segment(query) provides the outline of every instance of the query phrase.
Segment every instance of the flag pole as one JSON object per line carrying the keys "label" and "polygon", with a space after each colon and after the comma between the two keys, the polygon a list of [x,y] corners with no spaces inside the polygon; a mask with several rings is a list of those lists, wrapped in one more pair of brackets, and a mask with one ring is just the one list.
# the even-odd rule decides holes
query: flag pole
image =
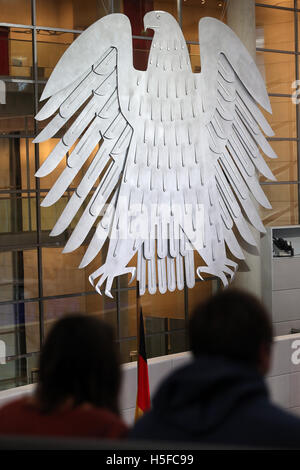
{"label": "flag pole", "polygon": [[136,325],[137,331],[136,335],[137,341],[136,345],[137,351],[137,390],[136,405],[134,421],[136,422],[139,418],[140,413],[139,412],[138,406],[139,374],[139,361],[140,329],[140,316],[141,306],[140,289],[140,285],[138,279],[136,282]]}

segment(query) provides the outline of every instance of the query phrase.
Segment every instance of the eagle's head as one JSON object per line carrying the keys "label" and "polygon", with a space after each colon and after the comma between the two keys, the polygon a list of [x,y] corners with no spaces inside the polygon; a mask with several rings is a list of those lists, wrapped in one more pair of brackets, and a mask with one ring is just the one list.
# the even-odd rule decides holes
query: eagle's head
{"label": "eagle's head", "polygon": [[144,24],[145,30],[150,29],[154,30],[154,36],[152,42],[152,46],[150,50],[148,62],[147,66],[160,72],[174,72],[186,70],[191,71],[190,61],[186,43],[180,27],[175,18],[169,13],[162,11],[153,11],[145,14],[144,19]]}
{"label": "eagle's head", "polygon": [[144,26],[145,30],[149,29],[153,29],[155,32],[159,30],[161,26],[162,27],[167,31],[171,25],[176,25],[178,29],[178,25],[176,21],[172,15],[166,12],[162,11],[152,11],[147,13],[146,13],[144,17]]}

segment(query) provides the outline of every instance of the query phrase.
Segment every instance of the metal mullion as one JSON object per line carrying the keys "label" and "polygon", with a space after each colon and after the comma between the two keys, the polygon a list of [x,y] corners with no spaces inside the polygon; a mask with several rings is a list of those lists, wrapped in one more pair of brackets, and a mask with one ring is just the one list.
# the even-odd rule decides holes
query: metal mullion
{"label": "metal mullion", "polygon": [[268,93],[268,96],[272,96],[272,98],[291,98],[294,96],[288,93]]}
{"label": "metal mullion", "polygon": [[121,335],[120,322],[121,324],[121,314],[120,303],[121,297],[120,292],[121,294],[120,281],[120,277],[118,276],[116,280],[116,298],[117,316],[117,326],[116,331],[117,335],[117,340],[120,341]]}
{"label": "metal mullion", "polygon": [[300,184],[300,180],[296,180],[298,181],[274,181],[260,182],[260,185],[287,185]]}
{"label": "metal mullion", "polygon": [[267,8],[280,10],[284,10],[292,12],[296,11],[300,11],[298,8],[286,7],[274,5],[270,5],[262,3],[257,2],[256,1],[255,6]]}
{"label": "metal mullion", "polygon": [[20,251],[30,251],[38,248],[39,246],[43,248],[46,247],[46,248],[49,247],[49,248],[56,247],[57,249],[58,245],[54,243],[53,244],[49,244],[43,245],[44,244],[25,245],[21,245],[17,247],[13,245],[5,245],[0,247],[0,252],[13,251],[11,252]]}
{"label": "metal mullion", "polygon": [[[25,137],[26,153],[26,174],[27,188],[30,192],[30,167],[29,150],[29,146],[28,137]],[[32,224],[31,205],[31,201],[29,196],[28,199],[28,211],[29,227],[29,231],[33,230],[32,229]],[[27,132],[27,118],[25,115],[25,124],[26,134]],[[22,196],[22,191],[21,193],[21,198]]]}
{"label": "metal mullion", "polygon": [[26,29],[34,29],[34,26],[32,25],[28,25],[18,24],[6,22],[0,22],[0,26],[12,28],[12,27]]}
{"label": "metal mullion", "polygon": [[[79,297],[81,297],[91,295],[97,295],[96,292],[92,291],[84,291],[84,292],[65,294],[49,296],[45,296],[41,298],[38,297],[19,300],[15,300],[3,301],[0,302],[0,306],[5,305],[15,304],[22,303],[30,303],[34,302],[51,300],[60,299]],[[117,290],[117,289],[112,287],[111,292],[116,294]],[[128,290],[132,290],[134,288],[128,288]]]}
{"label": "metal mullion", "polygon": [[[30,79],[17,78],[5,77],[1,77],[1,80],[8,83],[23,83],[34,84],[35,82],[34,80]],[[38,84],[43,84],[47,83],[47,80],[37,80]]]}
{"label": "metal mullion", "polygon": [[37,25],[33,27],[38,31],[44,30],[47,31],[54,31],[67,33],[71,33],[80,34],[84,32],[84,30],[77,30],[61,28],[53,27],[41,26]]}
{"label": "metal mullion", "polygon": [[[55,31],[69,33],[73,33],[80,34],[85,30],[79,30],[60,28],[56,27],[40,26],[35,24],[31,25],[27,25],[11,23],[0,22],[0,26],[12,28],[24,29],[28,29],[40,31],[40,30],[51,31]],[[36,17],[36,10],[34,10],[35,19]],[[33,3],[34,0],[32,0]]]}
{"label": "metal mullion", "polygon": [[[295,9],[294,15],[294,29],[295,51],[297,55],[299,53],[298,36],[298,13]],[[299,105],[298,103],[294,103],[296,107],[296,121],[297,137],[300,138],[300,122]],[[300,179],[300,143],[298,139],[297,144],[297,176],[298,182]],[[298,56],[296,55],[295,58],[295,75],[296,83],[298,83],[299,77],[299,73]],[[299,204],[300,196],[300,187],[298,184],[298,224],[300,221],[300,208]],[[296,10],[297,7],[297,0],[294,0],[294,6]]]}
{"label": "metal mullion", "polygon": [[[185,328],[177,328],[179,329],[164,330],[159,332],[149,333],[145,333],[145,338],[149,338],[163,335],[168,336],[175,332],[179,332],[183,333],[187,332]],[[120,339],[116,341],[120,343],[131,341],[133,341],[137,339],[137,336],[129,336],[131,337],[126,337],[120,338]]]}
{"label": "metal mullion", "polygon": [[187,332],[188,332],[189,316],[189,311],[188,292],[188,288],[185,282],[184,289],[184,311],[185,329],[185,333],[186,331],[185,338],[185,350],[188,350],[189,348],[189,342]]}
{"label": "metal mullion", "polygon": [[299,52],[292,51],[290,50],[272,49],[266,48],[256,47],[256,51],[263,52],[277,53],[293,55],[299,54]]}
{"label": "metal mullion", "polygon": [[[42,238],[40,204],[40,183],[39,178],[35,178],[36,192],[36,215],[37,237],[37,256],[38,278],[38,296],[40,300],[43,296],[42,260],[42,253],[41,242]],[[32,22],[33,26],[32,35],[33,61],[34,95],[34,106],[35,116],[38,112],[38,68],[37,45],[37,29],[35,28],[36,24],[36,0],[31,0],[32,16]],[[43,302],[39,300],[39,322],[40,344],[41,348],[44,340],[44,311]],[[37,171],[39,167],[39,145],[34,143],[35,155],[35,171]],[[36,135],[38,131],[37,122],[34,119],[34,134]]]}
{"label": "metal mullion", "polygon": [[[35,193],[38,191],[35,189],[29,189],[31,190],[25,189],[20,190],[10,189],[1,189],[0,192],[0,194],[8,194],[16,192],[21,193]],[[42,193],[45,193],[49,191],[50,191],[51,188],[43,188],[39,191]],[[77,189],[74,186],[73,188],[69,188],[68,191],[73,192]],[[18,137],[26,139],[27,138],[25,137],[30,138],[32,137],[25,136],[20,136]],[[97,188],[98,187],[94,187],[90,190],[94,192]]]}
{"label": "metal mullion", "polygon": [[269,141],[295,141],[295,142],[299,141],[299,137],[267,137],[266,140]]}
{"label": "metal mullion", "polygon": [[34,80],[30,79],[22,79],[7,77],[1,77],[1,80],[8,83],[23,83],[34,84]]}
{"label": "metal mullion", "polygon": [[4,245],[0,246],[0,252],[7,251],[26,251],[35,249],[39,247],[43,248],[46,247],[56,247],[56,248],[61,245],[57,245],[57,242],[53,241],[54,242],[43,243],[39,243],[31,244],[25,245],[27,244],[17,246],[13,245]]}
{"label": "metal mullion", "polygon": [[[29,194],[30,193],[36,193],[36,190],[30,189],[31,190],[26,189],[18,190],[14,189],[8,190],[2,189],[4,190],[0,190],[0,194],[7,194],[7,195],[15,193],[25,193]],[[26,140],[26,137],[25,138]]]}
{"label": "metal mullion", "polygon": [[268,93],[268,96],[271,97],[283,97],[292,98],[293,95],[292,94],[276,93]]}
{"label": "metal mullion", "polygon": [[14,139],[15,138],[26,138],[24,137],[32,138],[33,140],[34,136],[35,135],[27,135],[27,136],[24,134],[0,134],[0,138]]}
{"label": "metal mullion", "polygon": [[[41,354],[40,353],[40,351],[37,351],[33,352],[19,355],[7,356],[5,358],[7,362],[15,361],[21,359],[30,357]],[[1,332],[0,334],[1,336]]]}
{"label": "metal mullion", "polygon": [[182,28],[182,0],[177,0],[177,8],[178,22],[181,28]]}

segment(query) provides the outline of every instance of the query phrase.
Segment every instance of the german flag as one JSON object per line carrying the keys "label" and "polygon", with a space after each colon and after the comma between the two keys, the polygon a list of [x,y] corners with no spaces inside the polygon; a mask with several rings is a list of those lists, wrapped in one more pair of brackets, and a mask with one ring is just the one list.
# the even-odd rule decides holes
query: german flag
{"label": "german flag", "polygon": [[141,417],[150,407],[150,395],[149,384],[148,369],[146,352],[145,343],[144,324],[143,320],[142,309],[140,309],[139,328],[139,338],[138,357],[137,380],[137,397],[136,402],[135,421]]}

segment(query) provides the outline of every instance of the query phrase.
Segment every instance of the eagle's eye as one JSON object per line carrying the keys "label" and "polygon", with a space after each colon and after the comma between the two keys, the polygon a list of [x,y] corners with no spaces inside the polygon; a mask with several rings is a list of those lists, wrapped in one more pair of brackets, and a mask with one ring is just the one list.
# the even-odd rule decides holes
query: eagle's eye
{"label": "eagle's eye", "polygon": [[159,19],[160,19],[160,14],[156,14],[156,18]]}

